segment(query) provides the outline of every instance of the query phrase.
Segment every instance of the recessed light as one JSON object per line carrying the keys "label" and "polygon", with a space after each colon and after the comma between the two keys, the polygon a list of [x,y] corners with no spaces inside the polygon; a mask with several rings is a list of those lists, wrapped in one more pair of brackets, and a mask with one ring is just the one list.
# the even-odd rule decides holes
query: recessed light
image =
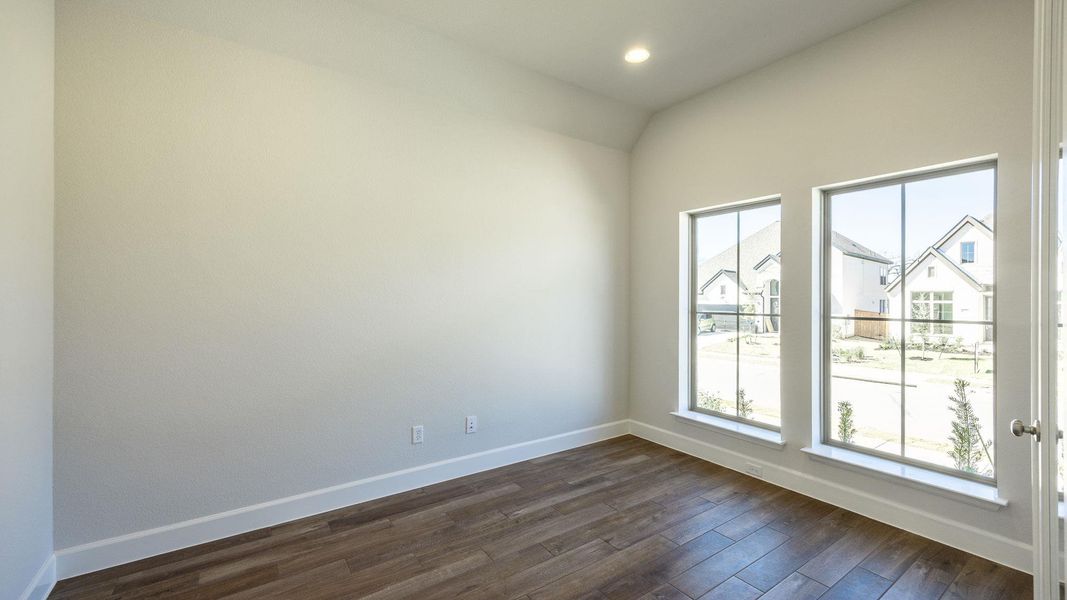
{"label": "recessed light", "polygon": [[635,47],[630,49],[625,53],[624,58],[625,61],[632,64],[637,64],[642,63],[649,59],[650,53],[648,49],[644,47]]}

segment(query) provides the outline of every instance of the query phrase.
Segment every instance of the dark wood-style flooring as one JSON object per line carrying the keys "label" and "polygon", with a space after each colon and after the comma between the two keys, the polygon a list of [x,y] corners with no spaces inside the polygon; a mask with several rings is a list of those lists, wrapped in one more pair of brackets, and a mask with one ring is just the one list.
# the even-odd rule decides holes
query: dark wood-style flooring
{"label": "dark wood-style flooring", "polygon": [[58,583],[51,599],[231,599],[444,598],[546,600],[571,599],[802,600],[1031,598],[1031,579],[1025,574],[833,506],[631,436],[626,436],[67,580]]}

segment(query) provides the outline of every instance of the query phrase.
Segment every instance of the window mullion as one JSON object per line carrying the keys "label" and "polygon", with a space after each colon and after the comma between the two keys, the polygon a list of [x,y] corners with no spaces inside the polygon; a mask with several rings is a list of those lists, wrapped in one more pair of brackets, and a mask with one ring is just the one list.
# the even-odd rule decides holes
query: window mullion
{"label": "window mullion", "polygon": [[740,324],[740,288],[742,284],[741,275],[741,235],[740,222],[741,210],[735,214],[736,234],[736,244],[735,246],[736,262],[735,266],[737,278],[737,283],[735,287],[735,309],[736,313],[735,338],[735,416],[741,417],[740,410],[740,341],[741,337]]}
{"label": "window mullion", "polygon": [[901,183],[900,188],[901,218],[900,222],[901,232],[901,251],[900,258],[901,280],[901,311],[900,378],[900,454],[902,458],[906,455],[905,448],[906,430],[906,354],[907,342],[904,321],[907,307],[906,268],[906,235],[907,225],[906,184]]}

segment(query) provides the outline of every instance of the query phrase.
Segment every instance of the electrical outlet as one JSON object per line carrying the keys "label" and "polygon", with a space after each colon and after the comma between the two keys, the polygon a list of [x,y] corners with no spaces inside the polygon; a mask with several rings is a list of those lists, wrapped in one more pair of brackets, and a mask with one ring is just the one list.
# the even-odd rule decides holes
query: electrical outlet
{"label": "electrical outlet", "polygon": [[424,426],[420,425],[416,425],[411,427],[411,444],[422,444],[424,441]]}
{"label": "electrical outlet", "polygon": [[476,416],[467,416],[465,422],[465,430],[466,434],[472,434],[477,432],[478,428],[478,422]]}
{"label": "electrical outlet", "polygon": [[750,475],[759,478],[763,479],[763,469],[761,466],[750,463],[747,463],[745,467],[745,472]]}

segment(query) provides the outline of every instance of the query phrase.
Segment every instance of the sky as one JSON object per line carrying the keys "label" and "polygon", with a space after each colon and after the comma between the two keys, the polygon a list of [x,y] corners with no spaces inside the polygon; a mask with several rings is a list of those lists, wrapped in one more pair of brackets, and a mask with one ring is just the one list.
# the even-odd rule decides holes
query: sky
{"label": "sky", "polygon": [[740,224],[740,236],[742,240],[759,230],[781,219],[780,205],[772,205],[738,212],[699,218],[697,222],[697,261],[701,262],[715,256],[724,250],[735,245],[738,237],[738,228]]}
{"label": "sky", "polygon": [[[982,219],[994,213],[995,175],[993,168],[904,184],[907,227],[905,240],[907,258],[914,258],[939,239],[966,214]],[[852,192],[835,194],[830,205],[832,227],[837,232],[889,258],[898,259],[901,254],[901,184]],[[713,215],[697,219],[697,259],[703,261],[736,244],[738,224],[741,239],[780,219],[780,206],[775,205],[742,211],[739,217],[735,214]]]}
{"label": "sky", "polygon": [[[913,259],[943,236],[947,231],[967,214],[982,220],[994,212],[995,178],[993,169],[989,169],[903,184],[906,225],[905,245],[907,259]],[[901,254],[901,185],[890,186],[834,195],[831,200],[831,222],[833,230],[889,258],[898,258]]]}

